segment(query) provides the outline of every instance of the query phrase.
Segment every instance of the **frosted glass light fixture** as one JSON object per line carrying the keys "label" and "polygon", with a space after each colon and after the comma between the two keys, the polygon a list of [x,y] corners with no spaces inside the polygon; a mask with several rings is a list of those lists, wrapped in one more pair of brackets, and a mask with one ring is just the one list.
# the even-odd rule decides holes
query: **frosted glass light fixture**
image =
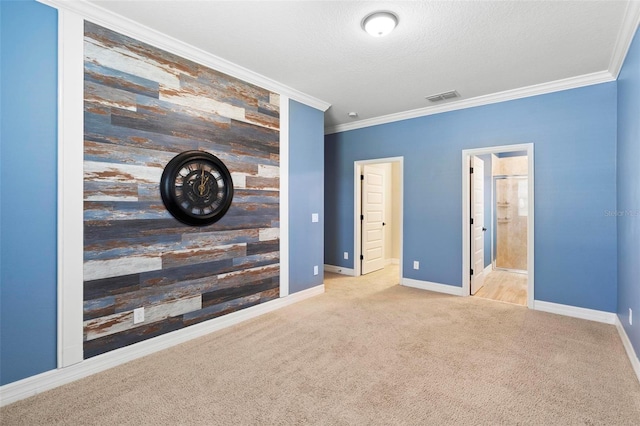
{"label": "frosted glass light fixture", "polygon": [[381,37],[388,34],[397,26],[398,20],[397,16],[390,12],[378,11],[380,12],[375,12],[366,16],[362,22],[362,28],[369,34],[374,37]]}

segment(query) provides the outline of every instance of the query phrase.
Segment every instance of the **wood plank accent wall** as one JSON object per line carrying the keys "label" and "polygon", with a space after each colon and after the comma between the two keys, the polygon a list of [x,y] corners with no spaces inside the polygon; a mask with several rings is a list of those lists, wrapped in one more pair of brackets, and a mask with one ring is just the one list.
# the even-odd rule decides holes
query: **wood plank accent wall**
{"label": "wood plank accent wall", "polygon": [[[84,354],[87,358],[279,297],[279,96],[268,91],[86,21],[84,45],[84,68]],[[195,149],[208,151],[220,158],[231,172],[235,190],[232,206],[219,222],[206,227],[192,227],[181,224],[167,212],[160,197],[159,182],[164,166],[179,152]],[[133,309],[145,307],[145,322],[133,325]]]}

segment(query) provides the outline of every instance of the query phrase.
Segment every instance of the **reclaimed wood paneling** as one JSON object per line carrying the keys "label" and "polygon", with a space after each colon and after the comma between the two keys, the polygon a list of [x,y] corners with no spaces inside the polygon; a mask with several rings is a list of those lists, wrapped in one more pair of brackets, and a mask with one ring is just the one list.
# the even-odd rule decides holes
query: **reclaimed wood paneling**
{"label": "reclaimed wood paneling", "polygon": [[[85,22],[84,140],[84,353],[87,358],[279,297],[279,95],[91,23]],[[235,195],[229,211],[218,223],[204,227],[192,227],[181,224],[166,211],[159,194],[159,181],[165,165],[180,152],[197,149],[211,152],[224,162],[232,174]],[[145,307],[145,322],[133,325],[133,309]]]}

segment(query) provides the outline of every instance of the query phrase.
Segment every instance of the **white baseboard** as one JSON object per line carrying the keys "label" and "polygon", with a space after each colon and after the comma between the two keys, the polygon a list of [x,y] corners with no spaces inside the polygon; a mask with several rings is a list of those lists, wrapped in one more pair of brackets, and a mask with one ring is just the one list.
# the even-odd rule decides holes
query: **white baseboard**
{"label": "white baseboard", "polygon": [[615,313],[589,309],[543,301],[534,300],[534,308],[532,309],[547,312],[572,317],[594,321],[609,324],[615,324],[617,317]]}
{"label": "white baseboard", "polygon": [[324,264],[324,271],[335,273],[352,276],[355,276],[355,272],[354,269],[342,267],[337,266],[333,265]]}
{"label": "white baseboard", "polygon": [[492,272],[493,269],[492,264],[490,264],[486,266],[483,272],[485,273],[483,274],[487,274],[491,272]]}
{"label": "white baseboard", "polygon": [[463,292],[462,287],[459,287],[437,283],[406,278],[403,277],[401,280],[401,284],[405,286],[431,291],[453,295],[462,296]]}
{"label": "white baseboard", "polygon": [[398,265],[399,263],[399,259],[395,258],[387,258],[389,259],[385,259],[385,265],[389,265],[391,264]]}
{"label": "white baseboard", "polygon": [[70,366],[49,371],[14,382],[0,387],[0,407],[74,381],[159,351],[234,325],[320,294],[325,292],[324,284],[315,287],[238,311],[147,340],[100,355],[88,359]]}
{"label": "white baseboard", "polygon": [[637,355],[626,332],[618,316],[616,317],[615,325],[621,338],[622,342],[638,380],[640,383],[640,360]]}

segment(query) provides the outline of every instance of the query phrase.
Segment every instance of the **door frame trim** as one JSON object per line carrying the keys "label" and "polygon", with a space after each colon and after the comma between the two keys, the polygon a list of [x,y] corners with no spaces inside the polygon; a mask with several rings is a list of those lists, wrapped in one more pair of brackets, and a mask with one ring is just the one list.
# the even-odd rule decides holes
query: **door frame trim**
{"label": "door frame trim", "polygon": [[470,160],[471,156],[521,151],[527,151],[528,167],[528,199],[527,248],[527,270],[528,274],[527,287],[527,304],[528,308],[534,309],[534,282],[535,262],[534,201],[534,171],[534,144],[530,143],[489,147],[462,150],[462,282],[463,296],[470,296],[470,270],[471,266],[470,243]]}
{"label": "door frame trim", "polygon": [[[476,203],[475,192],[476,178],[477,174],[475,171],[477,167],[476,161],[481,162],[482,164],[483,175],[481,176],[482,188],[482,217],[484,222],[481,224],[483,229],[486,222],[486,218],[484,213],[485,207],[485,197],[484,178],[485,162],[474,154],[468,158],[470,158],[470,166],[474,168],[474,173],[472,178],[471,174],[469,179],[470,187],[470,209],[468,210],[474,209],[474,219],[477,213],[474,207],[474,203]],[[475,232],[474,228],[475,224],[470,227],[470,268],[475,270],[474,264],[476,260],[475,255],[478,249],[475,243]],[[478,274],[474,274],[476,278],[470,279],[470,294],[473,289],[472,281],[476,281],[480,275],[482,277],[482,281],[484,282],[485,276],[484,258],[486,257],[484,248],[485,244],[486,233],[482,230],[482,272]],[[476,293],[484,285],[484,284],[477,288]]]}
{"label": "door frame trim", "polygon": [[400,190],[400,195],[399,240],[400,249],[399,268],[400,281],[403,276],[403,227],[404,171],[404,157],[391,157],[354,161],[354,235],[353,254],[354,276],[361,276],[361,261],[360,263],[361,248],[360,244],[361,240],[361,223],[359,219],[362,213],[360,201],[361,197],[361,191],[360,176],[362,166],[373,164],[398,163],[400,170],[400,180],[399,184]]}

